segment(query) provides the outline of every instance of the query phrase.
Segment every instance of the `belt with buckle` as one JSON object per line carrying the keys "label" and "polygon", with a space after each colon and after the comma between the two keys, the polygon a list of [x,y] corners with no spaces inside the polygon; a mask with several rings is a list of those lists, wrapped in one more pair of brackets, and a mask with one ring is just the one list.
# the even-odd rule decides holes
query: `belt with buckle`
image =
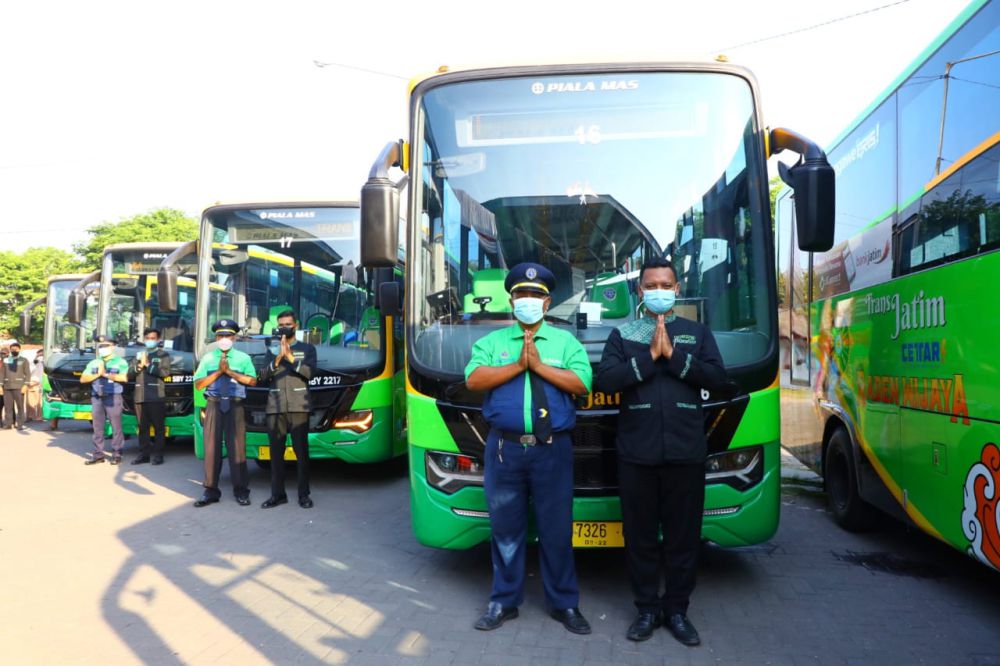
{"label": "belt with buckle", "polygon": [[534,434],[526,433],[521,433],[504,431],[500,431],[500,436],[502,440],[510,442],[516,442],[526,447],[530,446],[543,445],[550,442],[545,442],[537,438]]}

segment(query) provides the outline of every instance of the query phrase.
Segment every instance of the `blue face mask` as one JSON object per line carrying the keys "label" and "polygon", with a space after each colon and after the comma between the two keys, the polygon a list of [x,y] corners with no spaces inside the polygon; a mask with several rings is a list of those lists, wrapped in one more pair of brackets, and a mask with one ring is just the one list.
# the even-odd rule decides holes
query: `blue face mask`
{"label": "blue face mask", "polygon": [[146,349],[151,350],[155,350],[158,345],[158,341],[154,340],[144,340],[144,345]]}
{"label": "blue face mask", "polygon": [[268,348],[272,356],[278,356],[281,351],[281,346],[272,344]]}
{"label": "blue face mask", "polygon": [[527,325],[532,325],[540,321],[544,315],[543,304],[544,298],[522,297],[513,301],[513,307],[514,315],[517,320]]}
{"label": "blue face mask", "polygon": [[675,290],[656,289],[652,290],[647,290],[643,292],[643,303],[649,311],[657,315],[664,314],[669,311],[674,307],[676,300],[676,294]]}

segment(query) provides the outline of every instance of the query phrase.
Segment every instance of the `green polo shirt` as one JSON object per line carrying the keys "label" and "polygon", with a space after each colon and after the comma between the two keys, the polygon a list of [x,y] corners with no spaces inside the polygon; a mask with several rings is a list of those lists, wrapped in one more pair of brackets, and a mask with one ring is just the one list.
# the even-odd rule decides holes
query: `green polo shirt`
{"label": "green polo shirt", "polygon": [[[571,370],[579,377],[589,393],[592,385],[592,369],[586,350],[574,335],[543,322],[534,335],[535,344],[543,364],[557,368]],[[465,369],[466,381],[474,370],[481,366],[498,367],[518,362],[524,344],[524,332],[520,325],[516,324],[492,332],[480,339],[474,344],[471,358]],[[532,417],[531,408],[532,402],[531,381],[524,381],[524,391],[523,408],[525,433],[532,433]]]}
{"label": "green polo shirt", "polygon": [[[241,374],[256,377],[257,373],[250,356],[244,352],[236,349],[230,349],[228,356],[229,367],[234,371]],[[219,369],[222,352],[217,348],[207,353],[202,359],[193,377],[196,380],[206,377]]]}

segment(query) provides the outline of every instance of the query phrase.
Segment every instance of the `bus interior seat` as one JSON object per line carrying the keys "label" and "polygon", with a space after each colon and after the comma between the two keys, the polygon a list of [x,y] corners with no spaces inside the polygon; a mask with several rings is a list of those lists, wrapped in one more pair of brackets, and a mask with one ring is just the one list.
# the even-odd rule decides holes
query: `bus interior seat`
{"label": "bus interior seat", "polygon": [[[605,272],[597,276],[591,289],[591,301],[601,303],[601,313],[602,319],[620,319],[627,318],[632,312],[632,300],[629,292],[627,280],[623,276],[613,272]],[[614,282],[602,282],[618,276],[620,279]]]}
{"label": "bus interior seat", "polygon": [[481,311],[480,305],[473,300],[480,297],[490,297],[491,299],[485,306],[485,311],[492,313],[509,313],[511,309],[509,301],[509,296],[504,285],[509,270],[502,268],[490,268],[477,271],[472,275],[472,292],[464,295],[463,310],[465,314],[474,314]]}

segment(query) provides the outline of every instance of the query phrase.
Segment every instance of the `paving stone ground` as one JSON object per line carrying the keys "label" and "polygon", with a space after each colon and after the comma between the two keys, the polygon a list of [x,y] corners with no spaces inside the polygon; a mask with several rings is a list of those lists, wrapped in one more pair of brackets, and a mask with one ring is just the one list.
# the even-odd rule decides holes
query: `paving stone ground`
{"label": "paving stone ground", "polygon": [[[471,629],[488,596],[490,563],[486,546],[463,552],[433,550],[417,545],[410,531],[407,480],[403,464],[358,467],[334,463],[314,464],[312,511],[289,504],[265,512],[258,507],[268,494],[267,473],[251,465],[252,507],[239,507],[228,492],[221,504],[195,510],[190,503],[200,494],[201,464],[186,441],[176,442],[163,466],[83,466],[90,439],[85,423],[68,423],[56,434],[36,424],[28,432],[0,431],[2,499],[0,518],[0,664],[309,664],[332,663],[369,664],[952,664],[1000,665],[1000,575],[922,535],[887,520],[868,534],[847,534],[832,524],[812,476],[788,465],[779,532],[770,542],[741,550],[704,549],[691,615],[705,643],[697,649],[683,648],[663,630],[647,643],[631,644],[623,635],[633,615],[622,551],[579,551],[577,556],[583,611],[595,629],[590,637],[573,636],[549,618],[543,607],[535,550],[531,550],[527,599],[519,618],[488,634]],[[888,559],[908,574],[892,574],[873,568]],[[134,454],[135,440],[128,440],[126,461]]]}

